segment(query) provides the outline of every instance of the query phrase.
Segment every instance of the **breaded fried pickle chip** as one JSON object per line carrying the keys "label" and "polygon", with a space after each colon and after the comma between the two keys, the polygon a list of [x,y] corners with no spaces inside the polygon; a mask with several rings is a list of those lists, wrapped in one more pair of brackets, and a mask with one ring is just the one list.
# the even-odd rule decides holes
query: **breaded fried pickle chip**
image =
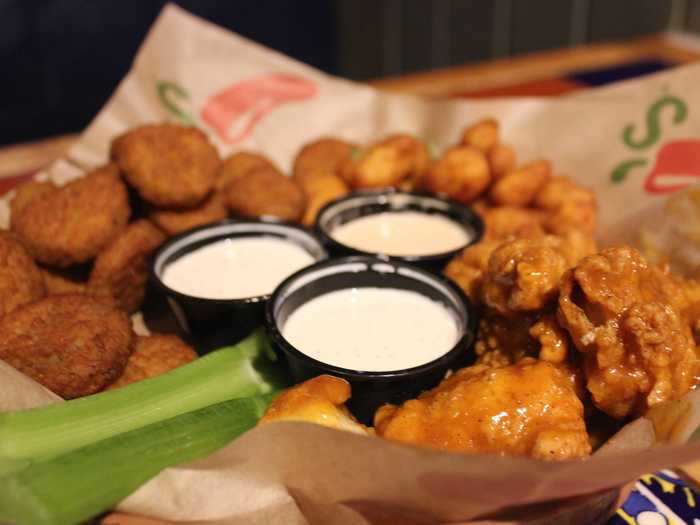
{"label": "breaded fried pickle chip", "polygon": [[22,246],[12,234],[4,231],[0,231],[0,317],[14,310],[22,305],[42,298],[45,293],[43,281],[40,273],[26,249]]}
{"label": "breaded fried pickle chip", "polygon": [[134,351],[130,357],[123,373],[115,382],[108,386],[108,389],[113,389],[163,374],[195,360],[198,356],[193,349],[178,337],[173,335],[154,335],[146,337],[137,337]]}
{"label": "breaded fried pickle chip", "polygon": [[119,234],[127,224],[130,212],[126,187],[120,179],[116,166],[111,164],[94,170],[83,177],[55,190],[37,196],[19,210],[18,214],[12,218],[12,229],[34,257],[42,263],[59,267],[65,267],[90,260]]}
{"label": "breaded fried pickle chip", "polygon": [[111,152],[112,157],[122,171],[128,183],[136,189],[143,199],[154,205],[163,206],[194,206],[205,198],[214,187],[220,166],[220,160],[217,150],[208,140],[205,134],[199,129],[170,124],[146,125],[132,130],[113,140]]}
{"label": "breaded fried pickle chip", "polygon": [[227,157],[222,163],[216,185],[217,190],[223,190],[231,181],[256,169],[264,168],[279,172],[279,169],[265,156],[257,153],[246,151],[241,151]]}
{"label": "breaded fried pickle chip", "polygon": [[82,271],[75,271],[72,269],[62,270],[58,269],[40,268],[41,273],[46,290],[47,295],[86,293],[87,278]]}
{"label": "breaded fried pickle chip", "polygon": [[122,374],[132,350],[132,336],[131,323],[127,314],[98,299],[81,294],[52,296],[22,307],[0,319],[0,358],[60,396],[68,399],[89,395],[101,390]]}
{"label": "breaded fried pickle chip", "polygon": [[298,221],[304,210],[305,199],[301,188],[289,178],[275,171],[268,169],[257,169],[232,181],[225,190],[225,195],[230,211],[245,217],[273,216],[287,221]]}
{"label": "breaded fried pickle chip", "polygon": [[213,192],[203,203],[196,207],[192,208],[154,208],[149,214],[149,219],[169,235],[175,235],[184,231],[200,226],[220,221],[226,218],[228,214],[224,199],[222,194],[218,192]]}
{"label": "breaded fried pickle chip", "polygon": [[32,180],[17,187],[15,195],[10,204],[11,215],[10,220],[12,221],[14,216],[19,215],[22,210],[32,201],[39,196],[49,193],[57,189],[57,187],[52,181],[38,181]]}
{"label": "breaded fried pickle chip", "polygon": [[126,230],[101,252],[96,259],[88,281],[88,291],[99,295],[104,294],[113,297],[119,306],[128,312],[134,312],[138,310],[143,300],[148,274],[148,258],[155,249],[165,240],[165,236],[147,220],[140,220],[129,225]]}

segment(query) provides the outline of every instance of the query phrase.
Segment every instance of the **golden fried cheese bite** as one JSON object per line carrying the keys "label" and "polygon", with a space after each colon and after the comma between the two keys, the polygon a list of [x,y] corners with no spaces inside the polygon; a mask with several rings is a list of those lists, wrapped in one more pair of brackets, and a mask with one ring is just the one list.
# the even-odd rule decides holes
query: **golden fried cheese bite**
{"label": "golden fried cheese bite", "polygon": [[178,337],[174,335],[156,334],[149,336],[141,336],[137,337],[133,352],[129,358],[123,373],[116,381],[109,385],[106,389],[116,389],[140,381],[163,374],[193,361],[198,357],[196,352],[188,345]]}
{"label": "golden fried cheese bite", "polygon": [[314,423],[336,429],[361,434],[369,434],[368,429],[356,421],[344,405],[351,395],[349,383],[343,379],[328,375],[321,375],[285,390],[275,398],[258,424],[263,424],[275,421],[298,421]]}
{"label": "golden fried cheese bite", "polygon": [[63,398],[69,399],[88,395],[98,392],[122,374],[132,350],[132,337],[131,322],[126,313],[111,306],[105,301],[83,294],[51,296],[24,306],[0,318],[0,358]]}
{"label": "golden fried cheese bite", "polygon": [[217,150],[209,141],[206,135],[199,129],[172,124],[145,125],[131,130],[113,140],[111,151],[112,158],[118,165],[129,184],[135,188],[144,200],[157,206],[193,206],[201,202],[213,189],[219,172],[220,162]]}
{"label": "golden fried cheese bite", "polygon": [[489,194],[491,200],[498,205],[503,205],[526,206],[531,203],[539,191],[551,177],[552,170],[550,161],[545,160],[538,160],[529,163],[505,173],[490,187]]}
{"label": "golden fried cheese bite", "polygon": [[83,177],[75,180],[58,189],[33,197],[12,219],[12,229],[34,257],[40,262],[52,266],[63,267],[86,262],[94,257],[124,229],[130,216],[127,190],[115,165],[110,164],[94,170]]}
{"label": "golden fried cheese bite", "polygon": [[338,176],[329,174],[324,176],[318,176],[314,178],[308,178],[302,186],[306,199],[307,204],[301,222],[307,226],[312,226],[318,213],[326,204],[347,194],[350,190],[346,183]]}
{"label": "golden fried cheese bite", "polygon": [[579,230],[591,235],[595,234],[597,222],[597,201],[593,191],[578,184],[567,177],[560,176],[550,178],[540,189],[534,199],[534,206],[546,212],[543,221],[544,228],[550,233],[561,234],[574,230]]}
{"label": "golden fried cheese bite", "polygon": [[542,225],[545,215],[542,211],[515,206],[497,206],[485,208],[480,214],[484,222],[485,229],[484,236],[487,239],[506,239],[512,237],[520,237],[529,238],[544,235],[544,230]]}
{"label": "golden fried cheese bite", "polygon": [[435,388],[400,406],[385,405],[375,413],[375,429],[378,436],[394,441],[466,453],[485,453],[517,455],[549,460],[563,460],[588,456],[591,450],[585,425],[583,406],[566,371],[550,363],[526,358],[513,365],[495,368],[479,365],[461,369],[445,379]]}
{"label": "golden fried cheese bite", "polygon": [[240,216],[249,217],[273,216],[285,220],[295,222],[300,219],[304,211],[305,199],[301,188],[290,178],[270,169],[256,169],[234,180],[225,188],[225,196],[228,207],[234,213]]}
{"label": "golden fried cheese bite", "polygon": [[428,168],[430,161],[429,153],[425,144],[421,141],[409,135],[399,134],[389,137],[371,146],[360,153],[357,159],[348,163],[343,174],[354,188],[368,188],[397,187],[410,179],[421,179]]}
{"label": "golden fried cheese bite", "polygon": [[27,251],[11,232],[0,231],[0,317],[12,311],[25,304],[41,299],[45,294],[45,286],[40,271]]}
{"label": "golden fried cheese bite", "polygon": [[463,203],[470,203],[486,190],[491,180],[489,165],[483,153],[478,149],[471,146],[459,146],[448,149],[431,167],[423,181],[424,186],[433,193],[441,194]]}
{"label": "golden fried cheese bite", "polygon": [[499,138],[499,124],[494,118],[485,118],[468,127],[463,131],[461,143],[466,146],[472,147],[486,153],[493,149],[498,144]]}
{"label": "golden fried cheese bite", "polygon": [[611,248],[585,258],[565,276],[561,288],[558,313],[560,323],[568,332],[575,346],[583,355],[587,386],[596,407],[612,417],[621,419],[631,415],[641,415],[648,408],[664,401],[678,399],[689,391],[696,382],[700,364],[688,321],[681,310],[685,302],[682,289],[662,270],[648,264],[636,250],[628,247]]}
{"label": "golden fried cheese bite", "polygon": [[118,305],[127,312],[132,313],[139,309],[143,301],[148,274],[148,258],[166,238],[153,224],[146,220],[139,220],[129,225],[124,232],[100,253],[96,259],[88,281],[88,289],[97,294],[103,294],[114,298]]}

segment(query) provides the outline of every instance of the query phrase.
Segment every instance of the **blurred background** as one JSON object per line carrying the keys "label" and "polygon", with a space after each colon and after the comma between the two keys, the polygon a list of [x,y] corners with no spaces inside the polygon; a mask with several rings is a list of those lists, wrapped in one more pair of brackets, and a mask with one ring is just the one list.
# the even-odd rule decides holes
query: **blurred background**
{"label": "blurred background", "polygon": [[[634,38],[670,30],[700,32],[700,0],[277,0],[180,0],[175,3],[200,16],[332,74],[358,80],[382,78],[591,43]],[[0,86],[0,144],[11,144],[79,131],[88,124],[129,68],[135,52],[165,1],[149,0],[118,2],[103,0],[0,0],[0,55],[5,77]],[[652,59],[630,65],[634,74],[661,69],[666,65]]]}

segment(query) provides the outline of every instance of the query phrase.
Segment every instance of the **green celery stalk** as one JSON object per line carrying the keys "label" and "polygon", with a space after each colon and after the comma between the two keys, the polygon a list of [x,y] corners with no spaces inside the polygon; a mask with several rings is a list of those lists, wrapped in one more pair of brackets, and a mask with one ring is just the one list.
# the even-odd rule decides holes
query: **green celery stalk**
{"label": "green celery stalk", "polygon": [[16,470],[16,461],[23,459],[33,460],[50,457],[116,435],[226,400],[268,393],[285,386],[281,369],[261,330],[257,331],[237,345],[215,351],[191,363],[160,376],[96,395],[35,409],[13,412],[0,413],[0,473]]}
{"label": "green celery stalk", "polygon": [[273,396],[269,395],[230,400],[159,422],[97,442],[52,458],[34,463],[25,469],[0,478],[0,522],[28,525],[73,525],[89,519],[111,508],[165,468],[203,457],[219,449],[256,424]]}

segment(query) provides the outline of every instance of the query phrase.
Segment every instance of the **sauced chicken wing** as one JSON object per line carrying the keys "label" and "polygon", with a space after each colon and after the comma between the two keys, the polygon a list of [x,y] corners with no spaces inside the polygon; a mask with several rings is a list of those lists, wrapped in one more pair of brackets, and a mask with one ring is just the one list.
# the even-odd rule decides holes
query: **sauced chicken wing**
{"label": "sauced chicken wing", "polygon": [[558,312],[560,323],[565,327],[577,349],[584,354],[584,368],[588,388],[597,407],[612,417],[623,418],[629,415],[643,413],[647,408],[663,401],[679,398],[691,389],[696,380],[699,363],[688,320],[682,311],[687,302],[680,285],[662,270],[648,264],[636,250],[628,247],[610,248],[586,258],[565,276],[562,284]]}
{"label": "sauced chicken wing", "polygon": [[449,262],[444,271],[445,275],[456,282],[474,303],[479,303],[481,296],[481,286],[483,279],[488,267],[488,261],[491,254],[501,243],[500,241],[488,240],[483,240],[466,248]]}
{"label": "sauced chicken wing", "polygon": [[577,263],[579,259],[595,250],[595,242],[576,231],[564,237],[552,236],[544,236],[532,239],[517,239],[503,243],[491,253],[482,286],[482,298],[485,304],[504,315],[525,311],[534,311],[543,308],[555,298],[558,292],[560,280],[566,269]]}
{"label": "sauced chicken wing", "polygon": [[437,387],[400,406],[385,405],[375,413],[375,428],[378,435],[391,440],[466,453],[492,453],[530,456],[541,459],[560,460],[588,456],[591,450],[584,421],[583,407],[565,370],[546,362],[525,358],[516,364],[504,367],[494,368],[478,365],[460,370],[446,379]]}
{"label": "sauced chicken wing", "polygon": [[327,375],[323,375],[311,379],[285,390],[275,398],[258,424],[276,421],[300,421],[314,423],[336,429],[362,434],[368,434],[369,430],[356,421],[344,405],[351,395],[350,386],[348,382],[342,379]]}

